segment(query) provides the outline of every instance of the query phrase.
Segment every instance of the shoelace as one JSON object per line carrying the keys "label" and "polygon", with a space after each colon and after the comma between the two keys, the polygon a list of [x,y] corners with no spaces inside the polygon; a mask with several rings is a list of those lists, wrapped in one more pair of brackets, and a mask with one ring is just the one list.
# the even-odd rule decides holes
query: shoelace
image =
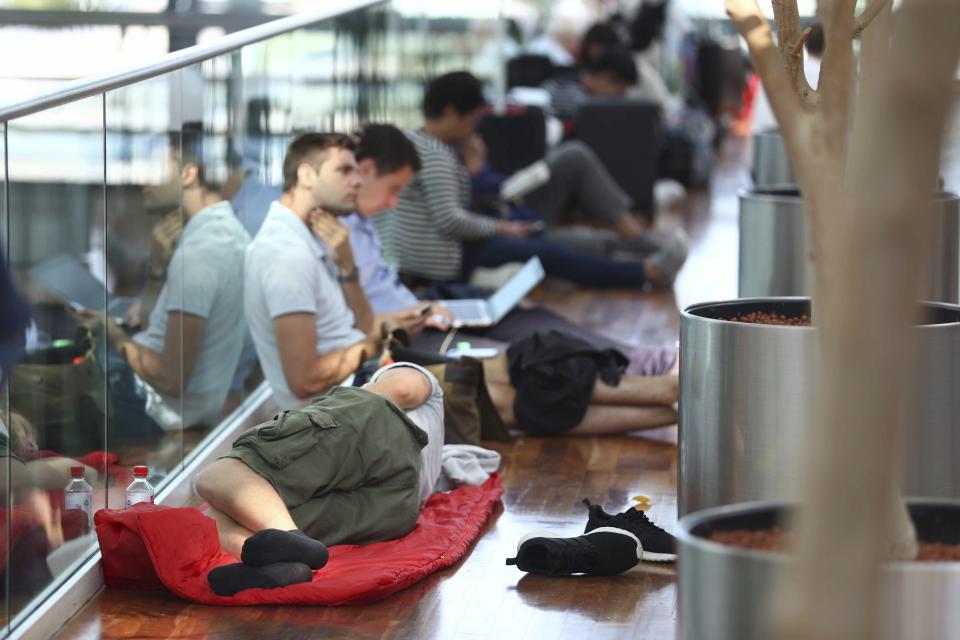
{"label": "shoelace", "polygon": [[663,529],[654,524],[646,515],[643,511],[635,509],[629,509],[621,514],[617,514],[629,520],[638,527],[649,530],[663,531]]}
{"label": "shoelace", "polygon": [[591,513],[599,520],[606,520],[619,518],[623,518],[629,521],[633,525],[640,529],[664,532],[664,530],[653,523],[649,519],[642,510],[634,509],[629,509],[619,514],[614,515],[606,513],[600,505],[594,505],[587,499],[581,501],[587,506]]}

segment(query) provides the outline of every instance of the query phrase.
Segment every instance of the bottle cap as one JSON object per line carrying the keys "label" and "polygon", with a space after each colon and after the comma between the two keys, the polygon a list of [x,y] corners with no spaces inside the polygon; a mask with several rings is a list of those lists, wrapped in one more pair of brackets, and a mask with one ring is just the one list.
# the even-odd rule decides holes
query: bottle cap
{"label": "bottle cap", "polygon": [[70,471],[71,477],[76,478],[80,478],[84,477],[84,467],[80,466],[71,466]]}
{"label": "bottle cap", "polygon": [[134,476],[138,478],[146,478],[149,473],[148,466],[144,465],[139,465],[134,467]]}

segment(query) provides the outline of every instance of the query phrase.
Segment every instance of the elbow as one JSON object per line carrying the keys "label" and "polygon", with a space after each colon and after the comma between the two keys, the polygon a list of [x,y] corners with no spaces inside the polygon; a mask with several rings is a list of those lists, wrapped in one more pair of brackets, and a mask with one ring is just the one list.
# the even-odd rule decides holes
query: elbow
{"label": "elbow", "polygon": [[172,380],[166,379],[157,382],[154,386],[160,393],[174,399],[179,399],[182,395],[183,387],[180,383],[180,379]]}
{"label": "elbow", "polygon": [[182,397],[185,388],[189,379],[189,371],[180,371],[179,365],[177,367],[164,367],[157,379],[152,382],[153,386],[162,394],[173,399],[178,399]]}
{"label": "elbow", "polygon": [[332,380],[332,376],[324,375],[320,376],[319,375],[311,378],[306,376],[287,376],[287,383],[291,393],[299,400],[309,400],[314,396],[328,389],[336,384],[339,380]]}
{"label": "elbow", "polygon": [[294,383],[288,382],[288,385],[292,394],[298,399],[304,400],[309,398],[312,394],[309,386],[302,383]]}

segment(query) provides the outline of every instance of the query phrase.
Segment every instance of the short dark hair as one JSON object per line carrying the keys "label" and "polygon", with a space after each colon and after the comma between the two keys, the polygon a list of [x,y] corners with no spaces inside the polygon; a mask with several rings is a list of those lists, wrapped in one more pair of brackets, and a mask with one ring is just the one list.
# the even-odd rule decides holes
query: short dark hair
{"label": "short dark hair", "polygon": [[590,27],[582,38],[579,50],[579,61],[581,65],[587,65],[592,61],[588,55],[588,51],[591,46],[596,45],[602,46],[605,49],[612,47],[622,46],[623,42],[614,27],[608,23],[603,22],[596,23]]}
{"label": "short dark hair", "polygon": [[413,172],[418,172],[421,167],[421,162],[414,145],[401,130],[391,124],[368,124],[358,135],[359,140],[355,153],[358,162],[368,158],[372,160],[376,168],[377,175],[384,175],[397,172],[407,167],[411,168]]}
{"label": "short dark hair", "polygon": [[334,148],[346,149],[352,151],[356,151],[356,141],[349,135],[334,133],[307,133],[299,136],[291,141],[287,149],[283,164],[283,192],[290,191],[297,183],[297,170],[300,165],[310,160],[312,155],[321,153]]}
{"label": "short dark hair", "polygon": [[428,119],[437,119],[442,117],[445,109],[452,106],[459,115],[465,115],[485,105],[486,101],[481,83],[477,78],[467,71],[459,71],[443,75],[433,80],[428,84],[423,98],[422,109],[423,115]]}
{"label": "short dark hair", "polygon": [[805,47],[809,55],[822,56],[825,47],[824,32],[822,23],[818,22],[811,25],[811,30],[805,42]]}
{"label": "short dark hair", "polygon": [[622,47],[614,47],[606,51],[597,58],[585,65],[585,71],[594,74],[605,74],[628,85],[635,85],[639,79],[637,67],[629,51]]}
{"label": "short dark hair", "polygon": [[217,185],[213,185],[208,182],[208,173],[205,168],[206,162],[204,151],[205,142],[204,138],[203,123],[196,121],[190,121],[182,124],[178,142],[181,162],[181,167],[193,163],[197,168],[197,179],[200,185],[207,189],[218,189]]}

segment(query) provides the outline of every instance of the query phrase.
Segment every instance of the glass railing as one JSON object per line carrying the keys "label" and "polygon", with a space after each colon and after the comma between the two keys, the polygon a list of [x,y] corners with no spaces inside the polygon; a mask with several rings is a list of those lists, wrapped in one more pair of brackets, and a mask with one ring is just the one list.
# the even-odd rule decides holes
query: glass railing
{"label": "glass railing", "polygon": [[[0,523],[0,638],[13,630],[95,551],[95,536],[82,514],[63,498],[71,467],[79,465],[92,488],[92,509],[125,507],[125,492],[134,465],[147,465],[151,484],[159,491],[172,482],[209,438],[228,426],[224,419],[253,396],[263,379],[241,311],[243,249],[281,189],[284,148],[292,134],[322,130],[351,132],[367,121],[416,125],[424,79],[453,68],[464,68],[494,46],[496,3],[488,16],[429,16],[410,4],[353,1],[354,10],[212,54],[198,48],[177,52],[153,71],[119,74],[110,81],[57,89],[53,98],[0,109],[0,242],[13,278],[30,305],[32,320],[24,338],[24,356],[5,377],[0,398],[2,519]],[[229,216],[214,235],[205,232],[198,212]]]}

